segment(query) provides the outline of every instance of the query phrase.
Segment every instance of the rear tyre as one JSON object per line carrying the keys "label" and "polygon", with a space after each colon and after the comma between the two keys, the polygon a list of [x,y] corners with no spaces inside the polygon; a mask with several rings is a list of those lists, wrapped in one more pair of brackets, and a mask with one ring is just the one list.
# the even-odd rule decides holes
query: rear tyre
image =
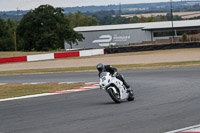
{"label": "rear tyre", "polygon": [[129,91],[129,96],[127,100],[130,101],[134,101],[135,100],[135,96],[133,90],[131,89],[130,93]]}
{"label": "rear tyre", "polygon": [[115,92],[111,89],[106,90],[108,91],[108,93],[114,102],[115,101],[116,103],[120,103],[121,102],[119,97],[116,93],[115,95]]}

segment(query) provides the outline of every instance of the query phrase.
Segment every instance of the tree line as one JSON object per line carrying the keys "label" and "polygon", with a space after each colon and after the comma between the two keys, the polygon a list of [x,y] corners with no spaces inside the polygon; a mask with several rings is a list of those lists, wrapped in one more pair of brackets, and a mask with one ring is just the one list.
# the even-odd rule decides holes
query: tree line
{"label": "tree line", "polygon": [[19,23],[19,21],[16,21],[9,19],[6,20],[0,19],[0,51],[14,51],[15,48],[14,43],[14,33],[16,30],[17,26]]}
{"label": "tree line", "polygon": [[[104,25],[119,24],[137,23],[149,22],[166,21],[171,21],[171,13],[169,12],[165,15],[161,15],[155,16],[153,15],[149,17],[145,17],[141,15],[142,16],[135,16],[131,18],[122,17],[119,13],[120,12],[113,11],[115,10],[111,10],[109,11],[98,11],[94,13],[89,12],[85,13],[84,14],[84,15],[89,16],[96,18],[99,22],[98,24],[100,25]],[[181,16],[175,15],[173,16],[173,20],[182,20]]]}
{"label": "tree line", "polygon": [[[37,8],[28,12],[28,13],[24,15],[21,21],[15,21],[10,19],[4,20],[0,18],[0,51],[15,51],[15,40],[17,45],[16,49],[19,51],[45,51],[63,49],[64,47],[64,42],[66,42],[70,45],[74,44],[78,44],[78,41],[82,41],[84,39],[83,35],[73,30],[73,28],[79,26],[94,25],[98,25],[98,20],[94,18],[89,16],[84,16],[80,11],[74,14],[70,13],[67,15],[64,14],[64,10],[61,8],[55,8],[50,5],[42,5]],[[15,34],[16,32],[16,38]]]}

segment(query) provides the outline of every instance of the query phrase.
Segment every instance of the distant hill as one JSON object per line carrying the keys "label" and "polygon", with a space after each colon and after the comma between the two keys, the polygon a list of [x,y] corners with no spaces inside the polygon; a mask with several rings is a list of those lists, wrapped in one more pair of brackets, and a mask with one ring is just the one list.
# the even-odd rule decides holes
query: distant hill
{"label": "distant hill", "polygon": [[[170,2],[158,2],[156,3],[150,3],[132,4],[125,4],[121,5],[121,8],[122,12],[127,13],[135,11],[142,11],[142,10],[147,12],[156,10],[157,9],[165,9],[170,7]],[[120,5],[110,5],[106,6],[91,6],[73,7],[69,7],[63,8],[65,11],[65,13],[74,12],[76,12],[78,10],[84,13],[87,12],[95,12],[103,10],[112,10],[119,11],[120,9]],[[196,5],[200,5],[200,0],[188,0],[184,1],[179,1],[173,2],[173,7],[175,8],[188,7],[192,7]]]}
{"label": "distant hill", "polygon": [[[159,9],[166,7],[169,7],[170,5],[170,3],[168,2],[158,2],[156,3],[149,3],[133,4],[125,4],[121,5],[121,11],[127,13],[127,12],[138,11],[144,10],[146,11],[151,10],[156,8]],[[95,12],[103,10],[110,10],[119,11],[120,9],[120,5],[110,5],[106,6],[90,6],[74,7],[69,8],[71,7],[62,8],[65,10],[65,13],[74,12],[78,11],[78,10],[84,13],[89,12]],[[174,2],[174,6],[177,7],[184,6],[182,5],[187,5],[188,1],[183,1],[179,2]],[[197,2],[196,0],[195,2]],[[199,2],[200,4],[200,1]]]}
{"label": "distant hill", "polygon": [[[131,14],[136,13],[134,14],[147,13],[155,12],[153,13],[160,12],[165,12],[170,10],[170,3],[168,2],[159,2],[155,3],[148,3],[134,4],[130,4],[116,5],[98,6],[91,6],[73,7],[63,7],[65,14],[71,12],[73,13],[77,11],[81,11],[83,13],[92,13],[103,10],[112,10],[116,12],[117,13],[122,12],[122,14]],[[179,11],[193,11],[200,10],[200,0],[188,0],[186,1],[179,1],[173,2],[173,6],[174,10]],[[0,17],[4,19],[10,18],[16,20],[20,20],[23,16],[25,14],[31,10],[21,11],[23,10],[19,10],[17,11],[0,11]]]}

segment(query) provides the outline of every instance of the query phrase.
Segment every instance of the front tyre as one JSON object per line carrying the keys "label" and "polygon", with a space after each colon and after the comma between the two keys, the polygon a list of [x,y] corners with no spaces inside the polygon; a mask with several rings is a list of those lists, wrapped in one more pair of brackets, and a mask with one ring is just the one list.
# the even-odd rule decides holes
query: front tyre
{"label": "front tyre", "polygon": [[110,96],[114,102],[115,100],[116,103],[120,103],[121,102],[118,94],[114,94],[116,93],[112,90],[114,89],[108,89],[107,91]]}

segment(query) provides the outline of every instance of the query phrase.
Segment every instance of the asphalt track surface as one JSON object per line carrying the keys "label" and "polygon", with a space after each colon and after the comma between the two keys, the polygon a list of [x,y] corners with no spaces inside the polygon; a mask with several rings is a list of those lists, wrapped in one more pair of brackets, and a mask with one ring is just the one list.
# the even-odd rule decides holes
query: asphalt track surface
{"label": "asphalt track surface", "polygon": [[[128,83],[134,88],[136,95],[136,100],[133,102],[123,102],[120,104],[115,104],[105,92],[98,89],[80,92],[61,94],[57,95],[18,100],[12,101],[0,102],[0,133],[160,133],[190,126],[200,124],[200,67],[186,67],[182,68],[169,68],[155,69],[133,70],[127,70],[119,71],[125,76]],[[78,72],[74,73],[44,74],[9,76],[0,76],[0,83],[6,83],[43,82],[82,81],[91,81],[96,82],[98,81],[97,72]]]}

